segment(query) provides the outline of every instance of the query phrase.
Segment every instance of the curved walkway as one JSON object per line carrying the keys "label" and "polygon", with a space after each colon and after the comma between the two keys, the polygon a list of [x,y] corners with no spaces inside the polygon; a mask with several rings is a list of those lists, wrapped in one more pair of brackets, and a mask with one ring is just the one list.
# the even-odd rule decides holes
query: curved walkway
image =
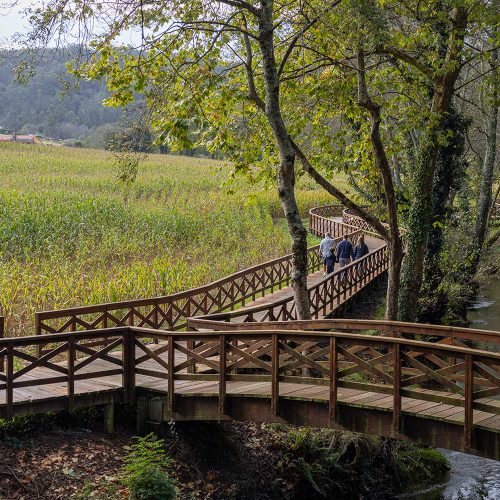
{"label": "curved walkway", "polygon": [[[282,311],[276,315],[266,316],[276,319],[294,319],[293,294],[290,284],[292,265],[291,254],[243,270],[204,286],[165,296],[40,312],[35,315],[35,335],[120,326],[133,326],[177,330],[185,328],[187,318],[202,315],[272,304],[281,306]],[[346,267],[342,273],[338,270],[326,278],[322,277],[322,260],[319,254],[319,245],[308,248],[308,285],[312,307],[312,314],[314,318],[324,317],[349,299],[385,271],[388,263],[385,244],[375,233],[360,229],[364,221],[349,214],[341,205],[311,208],[309,228],[314,235],[321,236],[328,232],[339,241],[345,233],[353,243],[364,232],[370,250],[369,254]],[[349,224],[344,222],[344,218],[349,218]]]}
{"label": "curved walkway", "polygon": [[[294,301],[288,290],[291,261],[289,256],[245,270],[206,286],[173,296],[39,313],[37,336],[0,339],[0,418],[100,404],[143,401],[150,420],[160,423],[172,419],[224,420],[231,419],[280,422],[333,427],[405,439],[500,459],[500,354],[468,347],[471,341],[498,349],[500,332],[495,332],[382,321],[332,320],[295,321]],[[352,239],[364,231],[375,248],[367,256],[309,286],[312,316],[320,319],[387,270],[386,249],[366,227],[358,230],[356,218],[348,213],[350,225],[339,222],[339,206],[312,209],[310,230],[317,233],[328,231],[337,237],[346,232]],[[310,271],[313,277],[321,266],[317,246],[309,250]],[[187,325],[188,332],[176,331]]]}

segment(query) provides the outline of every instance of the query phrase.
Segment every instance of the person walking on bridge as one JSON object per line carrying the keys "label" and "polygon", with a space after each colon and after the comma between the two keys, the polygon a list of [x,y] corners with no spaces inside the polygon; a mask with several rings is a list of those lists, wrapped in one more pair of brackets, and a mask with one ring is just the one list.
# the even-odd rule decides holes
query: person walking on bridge
{"label": "person walking on bridge", "polygon": [[327,264],[326,260],[330,257],[330,252],[331,248],[336,248],[335,240],[331,237],[330,233],[326,232],[324,237],[320,243],[320,253],[323,260],[324,268],[324,272],[323,277],[327,276]]}
{"label": "person walking on bridge", "polygon": [[[360,259],[369,253],[368,247],[364,240],[364,235],[361,235],[358,239],[357,243],[353,250],[353,260],[357,260]],[[366,261],[362,261],[356,265],[356,270],[361,281],[365,276],[364,269],[366,266]]]}
{"label": "person walking on bridge", "polygon": [[331,247],[329,256],[324,259],[325,260],[326,270],[326,274],[330,274],[334,272],[334,267],[337,260],[335,247]]}
{"label": "person walking on bridge", "polygon": [[[348,240],[347,235],[344,235],[342,241],[338,244],[337,249],[337,256],[340,266],[340,268],[344,267],[350,263],[353,255],[353,248],[351,242]],[[347,276],[347,272],[342,272],[339,278],[343,285],[345,281]]]}
{"label": "person walking on bridge", "polygon": [[353,256],[353,247],[350,241],[348,240],[347,235],[344,235],[342,241],[338,244],[337,249],[337,257],[339,261],[340,267],[344,267],[350,263]]}
{"label": "person walking on bridge", "polygon": [[361,235],[358,240],[353,250],[353,260],[355,260],[359,259],[363,257],[369,253],[369,249],[364,240],[364,235]]}

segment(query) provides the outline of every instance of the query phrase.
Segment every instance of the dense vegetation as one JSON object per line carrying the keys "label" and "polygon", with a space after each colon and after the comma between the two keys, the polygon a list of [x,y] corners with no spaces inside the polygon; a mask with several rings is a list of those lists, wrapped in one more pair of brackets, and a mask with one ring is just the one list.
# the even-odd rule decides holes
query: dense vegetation
{"label": "dense vegetation", "polygon": [[[10,333],[26,334],[32,326],[34,310],[40,310],[166,294],[201,285],[240,269],[289,252],[289,239],[274,191],[263,189],[261,185],[227,184],[231,168],[217,161],[153,154],[141,165],[137,181],[129,188],[117,179],[117,168],[113,156],[103,151],[11,144],[0,144],[0,299]],[[304,180],[299,187],[300,212],[306,217],[309,207],[330,202],[329,197]]]}
{"label": "dense vegetation", "polygon": [[[33,76],[23,86],[16,82],[16,69],[26,56],[25,52],[13,50],[9,51],[0,51],[0,94],[2,98],[0,109],[0,128],[24,134],[33,133],[43,134],[48,137],[62,139],[78,139],[90,136],[88,140],[98,144],[107,131],[116,129],[113,125],[120,118],[121,110],[103,107],[102,103],[109,95],[104,84],[93,81],[81,81],[76,88],[70,85],[65,93],[64,80],[69,80],[66,69],[66,64],[72,52],[49,49],[44,52],[43,64],[38,66]],[[40,52],[34,57],[42,57]]]}
{"label": "dense vegetation", "polygon": [[[455,321],[452,289],[458,287],[464,297],[476,272],[488,239],[488,213],[495,197],[495,168],[497,151],[500,41],[498,0],[390,1],[349,0],[344,2],[298,1],[189,0],[161,1],[146,6],[140,1],[108,3],[94,0],[91,8],[78,2],[56,1],[48,8],[40,8],[31,20],[32,29],[26,41],[46,44],[51,37],[74,39],[74,25],[79,25],[82,45],[96,48],[90,59],[73,61],[72,73],[85,79],[105,80],[111,95],[107,105],[128,106],[140,96],[148,105],[152,125],[161,142],[172,148],[200,147],[233,160],[236,168],[274,178],[293,243],[295,304],[299,318],[309,318],[306,254],[307,232],[300,218],[294,179],[303,173],[373,227],[388,243],[389,265],[386,318],[412,321],[426,316],[434,321]],[[455,266],[441,266],[449,244],[447,235],[460,229],[466,244],[455,264],[463,269],[461,277],[449,273]],[[134,28],[143,34],[137,48],[122,47],[118,41],[124,29]],[[335,182],[335,173],[345,171],[363,199],[362,203]],[[459,228],[456,222],[472,212],[471,225]],[[107,19],[96,30],[96,17]]]}

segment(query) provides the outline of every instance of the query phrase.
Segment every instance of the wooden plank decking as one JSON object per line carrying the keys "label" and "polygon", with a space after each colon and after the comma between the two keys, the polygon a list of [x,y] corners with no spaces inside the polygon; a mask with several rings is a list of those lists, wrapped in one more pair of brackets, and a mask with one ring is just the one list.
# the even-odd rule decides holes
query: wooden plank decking
{"label": "wooden plank decking", "polygon": [[[37,315],[37,337],[0,339],[0,418],[122,401],[135,402],[136,392],[164,399],[168,418],[271,421],[343,428],[366,433],[405,438],[500,459],[500,365],[500,355],[467,348],[460,336],[427,326],[416,334],[445,336],[440,343],[417,342],[397,333],[399,328],[408,334],[411,324],[394,323],[374,327],[382,336],[359,335],[360,324],[346,320],[338,332],[335,327],[287,331],[286,321],[295,319],[293,291],[288,284],[292,260],[287,256],[240,272],[209,285],[170,296],[47,312]],[[387,269],[385,242],[366,233],[370,254],[325,279],[316,246],[309,250],[309,294],[312,316],[320,320],[348,301]],[[317,235],[328,229],[336,238],[347,231],[354,240],[362,231],[325,215],[315,215],[313,230]],[[177,332],[190,317],[202,315],[197,332]],[[500,338],[482,333],[490,341],[500,344]],[[253,325],[248,332],[240,322]],[[231,332],[217,325],[229,325]],[[349,378],[354,374],[363,375],[357,379]]]}
{"label": "wooden plank decking", "polygon": [[[44,384],[25,388],[14,389],[14,402],[19,408],[19,414],[31,413],[31,403],[50,403],[51,399],[67,399],[67,382],[45,383],[52,378],[57,378],[58,374],[51,370],[41,366],[18,378],[19,383],[44,379]],[[426,419],[439,420],[454,424],[463,424],[464,418],[463,407],[432,401],[425,401],[408,397],[402,397],[402,410],[404,414]],[[338,391],[338,404],[375,410],[392,410],[393,396],[367,391],[340,387]],[[310,402],[329,402],[329,387],[312,384],[279,382],[279,398]],[[109,393],[110,401],[117,398],[110,393],[122,390],[123,384],[121,375],[112,375],[91,379],[75,381],[75,395],[85,395],[91,393]],[[201,397],[214,398],[219,396],[219,381],[189,380],[175,380],[175,397]],[[271,382],[262,382],[228,381],[226,391],[227,397],[271,398]],[[473,414],[474,425],[500,433],[500,417],[496,414],[474,409]],[[168,394],[168,380],[164,379],[136,374],[136,387],[144,389],[149,389],[161,394]],[[112,369],[116,366],[104,359],[98,359],[81,369],[81,373],[104,372]],[[158,363],[152,358],[141,364],[141,368],[148,370],[158,370]],[[175,365],[185,362],[188,356],[180,352],[175,352]],[[6,390],[0,390],[0,413],[5,404]],[[500,408],[500,401],[484,398],[483,402]],[[452,393],[445,394],[441,391],[433,391],[438,395],[452,397]],[[136,359],[143,355],[143,351],[136,347]],[[122,354],[120,350],[112,353],[113,357],[120,358]],[[167,362],[167,353],[162,353],[160,357]],[[212,361],[218,363],[218,358],[213,356]],[[155,349],[162,346],[155,344]],[[188,373],[184,368],[181,373]]]}

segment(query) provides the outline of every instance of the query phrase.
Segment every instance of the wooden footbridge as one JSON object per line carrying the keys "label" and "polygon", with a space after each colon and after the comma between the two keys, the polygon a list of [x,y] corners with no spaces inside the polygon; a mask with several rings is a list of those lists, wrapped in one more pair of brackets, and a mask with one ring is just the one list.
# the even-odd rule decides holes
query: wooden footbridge
{"label": "wooden footbridge", "polygon": [[330,427],[405,439],[500,459],[500,375],[499,332],[406,323],[325,318],[388,269],[385,245],[360,220],[336,206],[312,209],[310,227],[317,235],[328,231],[337,237],[347,233],[351,239],[365,232],[372,252],[323,279],[317,246],[309,249],[310,293],[312,321],[297,321],[289,283],[291,260],[289,256],[247,269],[204,287],[164,297],[38,313],[36,335],[0,339],[0,418],[95,405],[110,405],[116,402],[137,402],[145,418],[158,423],[171,420],[247,420]]}

